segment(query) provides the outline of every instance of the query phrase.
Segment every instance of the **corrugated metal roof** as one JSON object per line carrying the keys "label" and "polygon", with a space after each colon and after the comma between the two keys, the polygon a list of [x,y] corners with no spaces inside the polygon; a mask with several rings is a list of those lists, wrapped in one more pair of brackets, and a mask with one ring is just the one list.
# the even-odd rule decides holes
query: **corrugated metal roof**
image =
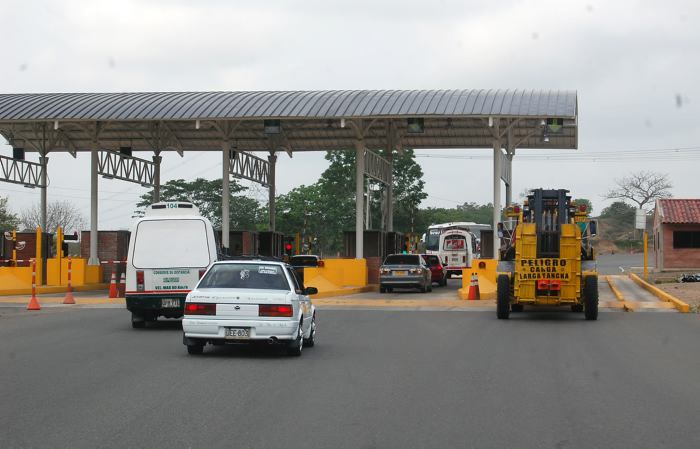
{"label": "corrugated metal roof", "polygon": [[700,224],[700,199],[662,199],[657,201],[657,206],[661,214],[661,219],[662,223],[675,224]]}
{"label": "corrugated metal roof", "polygon": [[550,117],[574,118],[577,114],[576,91],[541,90],[373,90],[369,91],[297,91],[223,92],[79,93],[0,94],[0,121],[59,120],[130,120],[253,119],[275,118],[288,119],[423,116],[438,116],[461,117],[465,116]]}

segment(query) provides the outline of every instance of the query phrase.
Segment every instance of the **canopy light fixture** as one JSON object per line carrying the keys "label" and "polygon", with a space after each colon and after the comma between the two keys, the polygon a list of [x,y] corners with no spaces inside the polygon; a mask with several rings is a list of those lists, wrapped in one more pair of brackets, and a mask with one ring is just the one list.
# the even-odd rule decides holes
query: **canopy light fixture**
{"label": "canopy light fixture", "polygon": [[556,134],[561,132],[563,127],[563,119],[561,118],[548,118],[547,121],[547,129],[549,133],[551,133]]}
{"label": "canopy light fixture", "polygon": [[132,147],[130,146],[123,146],[119,148],[119,153],[122,155],[120,156],[128,157],[132,157]]}
{"label": "canopy light fixture", "polygon": [[407,132],[410,133],[423,133],[424,131],[424,119],[422,118],[408,118],[407,121]]}
{"label": "canopy light fixture", "polygon": [[13,159],[22,161],[25,160],[25,152],[24,148],[20,147],[13,147]]}
{"label": "canopy light fixture", "polygon": [[264,133],[267,134],[279,134],[281,131],[281,121],[279,120],[264,120]]}

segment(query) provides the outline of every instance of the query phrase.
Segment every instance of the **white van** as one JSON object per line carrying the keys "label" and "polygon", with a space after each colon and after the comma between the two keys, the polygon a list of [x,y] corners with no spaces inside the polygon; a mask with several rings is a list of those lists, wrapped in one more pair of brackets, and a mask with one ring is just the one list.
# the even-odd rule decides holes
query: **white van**
{"label": "white van", "polygon": [[154,321],[160,316],[171,318],[183,317],[185,297],[195,286],[210,264],[217,260],[218,253],[214,230],[209,220],[201,216],[197,207],[188,202],[162,202],[151,205],[143,218],[139,219],[132,227],[127,260],[125,297],[127,309],[132,313],[132,328],[143,328],[147,321]]}

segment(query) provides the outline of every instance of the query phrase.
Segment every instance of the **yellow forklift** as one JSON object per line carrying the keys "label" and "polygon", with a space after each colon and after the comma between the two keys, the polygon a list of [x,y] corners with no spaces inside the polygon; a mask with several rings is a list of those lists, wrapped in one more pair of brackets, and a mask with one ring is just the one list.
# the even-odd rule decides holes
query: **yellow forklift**
{"label": "yellow forklift", "polygon": [[596,234],[597,222],[589,219],[585,204],[575,204],[565,189],[550,190],[544,189],[534,189],[528,196],[522,206],[514,205],[507,208],[505,215],[508,219],[505,223],[498,223],[498,232],[501,239],[500,258],[497,277],[497,319],[508,319],[511,312],[522,312],[525,306],[569,306],[573,312],[583,312],[586,320],[596,320],[598,315],[598,280],[595,256],[591,240]]}

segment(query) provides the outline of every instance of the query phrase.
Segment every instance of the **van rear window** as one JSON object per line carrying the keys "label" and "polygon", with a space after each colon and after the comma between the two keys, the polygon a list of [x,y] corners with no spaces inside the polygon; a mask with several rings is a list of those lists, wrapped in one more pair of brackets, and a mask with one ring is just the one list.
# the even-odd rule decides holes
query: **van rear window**
{"label": "van rear window", "polygon": [[166,220],[152,220],[142,221],[137,225],[132,262],[136,268],[169,268],[180,267],[199,268],[208,267],[210,260],[210,250],[207,237],[205,222],[200,219],[168,219]]}

